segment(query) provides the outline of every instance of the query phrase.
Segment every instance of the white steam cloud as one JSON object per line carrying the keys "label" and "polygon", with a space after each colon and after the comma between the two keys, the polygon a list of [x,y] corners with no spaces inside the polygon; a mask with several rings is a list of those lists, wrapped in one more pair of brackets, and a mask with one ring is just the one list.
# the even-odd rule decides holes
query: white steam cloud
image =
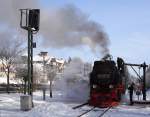
{"label": "white steam cloud", "polygon": [[81,59],[77,58],[73,58],[71,62],[65,69],[63,74],[63,78],[62,78],[58,81],[57,82],[55,85],[55,87],[56,87],[63,92],[64,97],[65,99],[69,99],[73,101],[73,100],[76,101],[86,102],[89,98],[89,93],[90,89],[89,82],[89,75],[87,75],[91,72],[90,70],[86,71],[87,73],[85,76],[84,71],[84,66],[85,64]]}

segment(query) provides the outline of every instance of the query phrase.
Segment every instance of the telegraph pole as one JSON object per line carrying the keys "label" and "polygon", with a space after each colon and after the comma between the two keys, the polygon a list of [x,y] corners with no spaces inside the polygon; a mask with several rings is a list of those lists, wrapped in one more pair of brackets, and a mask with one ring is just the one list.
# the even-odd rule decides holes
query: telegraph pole
{"label": "telegraph pole", "polygon": [[143,92],[142,90],[143,94],[143,100],[146,100],[146,68],[147,66],[145,62],[142,64],[143,66],[142,65],[143,69]]}
{"label": "telegraph pole", "polygon": [[28,84],[28,94],[31,95],[32,101],[32,108],[33,106],[33,93],[32,95],[33,91],[33,48],[37,47],[36,46],[36,43],[33,42],[33,34],[36,34],[39,30],[39,26],[40,14],[40,10],[38,9],[20,9],[21,13],[20,27],[28,31],[28,80],[27,78]]}

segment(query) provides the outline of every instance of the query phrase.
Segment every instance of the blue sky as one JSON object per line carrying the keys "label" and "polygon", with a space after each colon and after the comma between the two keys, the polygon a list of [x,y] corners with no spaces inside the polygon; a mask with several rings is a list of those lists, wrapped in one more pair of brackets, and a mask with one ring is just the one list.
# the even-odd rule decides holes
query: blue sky
{"label": "blue sky", "polygon": [[[105,31],[108,35],[110,40],[110,52],[114,57],[115,58],[119,56],[119,57],[123,57],[123,58],[126,62],[135,63],[141,63],[145,61],[150,64],[150,58],[149,54],[150,46],[149,47],[150,39],[150,6],[150,1],[148,0],[52,0],[41,0],[41,4],[45,7],[50,8],[57,8],[62,7],[67,4],[72,4],[79,8],[80,9],[85,13],[89,15],[90,19],[100,23],[102,25],[103,25]],[[73,56],[77,56],[81,57],[81,58],[91,62],[97,59],[102,56],[98,54],[98,55],[91,53],[90,49],[88,48],[76,47],[78,48],[73,49],[69,49],[69,53],[67,48],[61,49],[46,49],[48,50],[50,55],[67,58],[69,55],[73,57]],[[81,52],[81,48],[83,49]]]}

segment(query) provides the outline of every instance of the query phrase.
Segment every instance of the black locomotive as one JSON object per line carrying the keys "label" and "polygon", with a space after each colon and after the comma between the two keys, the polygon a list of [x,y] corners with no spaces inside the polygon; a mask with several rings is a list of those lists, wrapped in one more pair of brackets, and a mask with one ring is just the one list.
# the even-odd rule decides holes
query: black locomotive
{"label": "black locomotive", "polygon": [[125,91],[124,87],[123,78],[122,80],[124,73],[124,63],[122,59],[120,58],[118,58],[117,61],[117,66],[116,63],[112,60],[111,59],[107,60],[95,61],[94,64],[93,69],[90,75],[90,97],[89,104],[93,106],[102,107],[107,107],[113,105],[111,104],[116,104],[116,105],[120,102],[121,98],[121,96],[124,92]]}

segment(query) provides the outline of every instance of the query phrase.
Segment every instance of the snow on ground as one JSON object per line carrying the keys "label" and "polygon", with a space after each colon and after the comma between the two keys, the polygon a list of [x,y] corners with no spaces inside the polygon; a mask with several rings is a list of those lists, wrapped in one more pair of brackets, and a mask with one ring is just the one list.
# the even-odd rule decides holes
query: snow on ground
{"label": "snow on ground", "polygon": [[[22,83],[19,79],[15,80],[14,78],[10,78],[9,82],[10,80],[10,84]],[[0,77],[0,84],[7,84],[7,78],[5,77]]]}
{"label": "snow on ground", "polygon": [[[34,93],[34,107],[32,110],[28,111],[21,111],[20,108],[20,95],[23,95],[21,94],[0,94],[0,117],[76,117],[87,110],[91,108],[92,107],[86,106],[85,106],[79,109],[74,110],[71,108],[77,105],[82,102],[75,102],[75,100],[68,99],[64,99],[62,93],[57,91],[54,92],[54,98],[50,99],[48,94],[50,93],[47,91],[46,99],[44,102],[42,99],[42,92],[40,91]],[[150,107],[148,104],[147,106],[143,105],[136,105],[130,106],[126,104],[122,104],[109,110],[103,117],[149,117],[150,115]],[[97,117],[105,110],[103,109],[95,108],[94,111],[92,111],[89,113],[83,116],[84,117]]]}
{"label": "snow on ground", "polygon": [[[89,91],[88,88],[88,77],[84,77],[84,72],[83,74],[82,66],[84,66],[81,60],[76,59],[71,61],[74,62],[68,66],[68,70],[64,71],[63,79],[59,82],[57,81],[58,86],[53,93],[53,99],[49,98],[49,93],[47,90],[46,98],[45,102],[44,100],[43,102],[42,91],[40,91],[34,92],[33,98],[34,100],[34,107],[32,110],[28,111],[21,111],[20,108],[20,96],[23,94],[14,94],[16,93],[10,94],[0,94],[0,117],[76,117],[87,110],[91,108],[92,107],[86,106],[85,106],[79,109],[73,110],[72,107],[85,102],[88,98]],[[103,117],[150,117],[150,105],[139,105],[129,106],[128,103],[128,93],[123,97],[123,101],[120,105],[109,110]],[[92,111],[81,117],[99,117],[99,116],[105,109],[96,108]],[[148,93],[147,99],[150,100],[150,90]],[[137,99],[137,96],[134,95],[134,99]],[[74,63],[79,63],[77,64]]]}
{"label": "snow on ground", "polygon": [[[78,113],[78,112],[73,110],[70,106],[71,104],[70,100],[61,99],[62,95],[61,96],[60,92],[55,92],[54,97],[57,93],[57,97],[53,98],[55,99],[50,99],[47,93],[46,100],[47,101],[43,101],[42,92],[38,92],[34,93],[34,105],[35,107],[30,111],[21,111],[20,108],[20,96],[23,94],[0,94],[0,117],[72,117],[76,115],[77,117]],[[74,105],[76,104],[71,103]]]}

